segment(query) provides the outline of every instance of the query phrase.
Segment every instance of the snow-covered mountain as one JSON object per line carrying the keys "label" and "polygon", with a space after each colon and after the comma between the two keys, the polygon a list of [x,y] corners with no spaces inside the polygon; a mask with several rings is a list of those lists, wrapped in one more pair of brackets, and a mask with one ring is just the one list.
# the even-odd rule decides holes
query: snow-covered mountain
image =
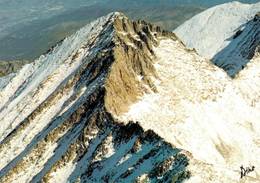
{"label": "snow-covered mountain", "polygon": [[0,106],[0,182],[52,182],[119,182],[130,182],[148,179],[152,182],[168,182],[173,179],[180,181],[190,176],[186,168],[189,160],[182,150],[166,142],[151,130],[144,131],[140,125],[130,122],[126,125],[112,117],[128,110],[128,106],[135,101],[145,92],[155,91],[153,80],[155,76],[155,69],[153,65],[153,46],[159,43],[159,37],[172,37],[172,33],[163,32],[159,27],[155,27],[142,21],[132,22],[120,13],[115,13],[99,19],[83,28],[34,62],[23,67],[0,92],[1,101]]}
{"label": "snow-covered mountain", "polygon": [[189,48],[195,48],[200,55],[208,58],[212,58],[214,63],[227,71],[230,76],[233,76],[239,72],[246,64],[252,58],[252,54],[260,43],[260,18],[258,12],[260,12],[260,3],[252,4],[243,4],[235,1],[233,2],[219,5],[209,9],[197,15],[183,24],[174,31],[183,41]]}
{"label": "snow-covered mountain", "polygon": [[[67,38],[31,64],[26,65],[5,84],[0,86],[0,182],[49,182],[53,183],[72,182],[91,182],[95,183],[110,182],[203,182],[208,183],[237,182],[241,181],[252,182],[260,182],[260,161],[258,157],[260,153],[260,69],[259,49],[255,50],[251,63],[232,80],[222,69],[212,64],[210,60],[199,55],[193,49],[188,49],[174,33],[165,31],[144,21],[132,21],[120,13],[112,13],[95,21],[81,29],[75,34]],[[240,180],[240,165],[246,166],[256,166],[255,170]]]}

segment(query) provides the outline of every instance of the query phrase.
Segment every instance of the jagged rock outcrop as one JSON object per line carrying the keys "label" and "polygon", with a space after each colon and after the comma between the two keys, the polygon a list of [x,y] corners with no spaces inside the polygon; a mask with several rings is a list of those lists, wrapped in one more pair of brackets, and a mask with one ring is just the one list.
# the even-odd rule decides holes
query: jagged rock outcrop
{"label": "jagged rock outcrop", "polygon": [[114,23],[115,33],[115,42],[114,55],[116,62],[112,66],[106,82],[106,94],[105,103],[108,110],[117,115],[128,110],[128,106],[138,100],[136,99],[146,93],[157,91],[153,81],[157,78],[154,66],[153,56],[155,56],[153,52],[153,46],[157,45],[162,36],[176,39],[173,33],[162,31],[160,27],[155,26],[144,21],[131,22],[127,17],[123,17],[120,19],[116,19]]}
{"label": "jagged rock outcrop", "polygon": [[154,55],[153,47],[157,45],[160,39],[165,37],[175,39],[174,34],[163,31],[159,28],[142,21],[132,22],[121,13],[113,13],[86,26],[41,57],[33,63],[23,67],[0,92],[0,119],[1,123],[0,132],[0,182],[94,182],[170,182],[174,179],[178,183],[191,176],[187,168],[189,160],[183,151],[166,142],[151,130],[144,131],[140,125],[132,122],[124,125],[114,117],[127,111],[130,104],[136,102],[139,97],[146,93],[157,92],[152,81],[157,77],[153,62]]}

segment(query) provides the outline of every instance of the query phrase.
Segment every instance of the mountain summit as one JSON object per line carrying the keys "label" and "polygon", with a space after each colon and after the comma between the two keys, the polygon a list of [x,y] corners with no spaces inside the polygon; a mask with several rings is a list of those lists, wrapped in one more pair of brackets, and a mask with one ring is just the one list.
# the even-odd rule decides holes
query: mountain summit
{"label": "mountain summit", "polygon": [[251,60],[256,49],[260,42],[260,23],[259,19],[260,3],[252,4],[244,4],[237,2],[232,2],[230,3],[222,4],[209,9],[197,15],[183,24],[174,31],[183,41],[189,48],[195,48],[199,54],[213,60],[214,63],[225,70],[229,75],[233,77]]}
{"label": "mountain summit", "polygon": [[143,21],[133,22],[120,13],[113,13],[99,19],[83,28],[73,35],[63,41],[33,63],[23,67],[0,92],[1,103],[0,108],[0,118],[1,122],[0,133],[0,182],[66,182],[132,182],[148,179],[153,182],[168,182],[172,180],[181,181],[190,175],[186,170],[188,159],[181,149],[174,147],[150,130],[144,131],[140,125],[132,122],[125,124],[113,117],[127,112],[128,106],[134,103],[145,93],[157,92],[154,83],[156,75],[153,59],[155,55],[153,47],[159,44],[160,39],[165,38],[177,40],[173,33],[163,31],[159,28]]}
{"label": "mountain summit", "polygon": [[[250,63],[235,79],[231,79],[222,69],[212,64],[210,60],[198,55],[195,50],[187,48],[175,34],[143,21],[131,21],[121,13],[112,13],[87,25],[52,48],[33,63],[26,65],[16,74],[10,78],[10,82],[0,88],[0,182],[60,182],[91,182],[95,183],[110,182],[215,182],[240,182],[240,165],[260,167],[259,153],[260,125],[260,100],[259,69],[260,57],[257,49]],[[243,180],[248,182],[258,182],[260,170],[258,168]]]}

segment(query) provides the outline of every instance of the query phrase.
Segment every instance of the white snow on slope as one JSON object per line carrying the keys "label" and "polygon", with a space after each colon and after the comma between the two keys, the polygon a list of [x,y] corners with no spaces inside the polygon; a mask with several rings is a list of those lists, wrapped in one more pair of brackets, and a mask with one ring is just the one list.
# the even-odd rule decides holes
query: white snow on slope
{"label": "white snow on slope", "polygon": [[57,170],[53,176],[51,173],[50,177],[51,177],[49,181],[51,182],[58,183],[58,182],[60,183],[67,182],[67,181],[71,174],[74,170],[76,166],[73,162],[68,162],[65,166]]}
{"label": "white snow on slope", "polygon": [[[84,100],[84,96],[96,89],[96,85],[102,81],[103,77],[102,72],[93,85],[88,85],[87,92],[83,81],[82,88],[73,86],[63,89],[61,93],[56,95],[49,104],[48,108],[43,108],[43,110],[37,111],[37,115],[29,120],[24,122],[25,119],[32,113],[56,91],[59,90],[60,85],[64,82],[70,82],[72,78],[66,79],[89,60],[83,59],[91,55],[95,55],[99,49],[93,49],[90,43],[96,39],[104,28],[104,24],[112,17],[112,13],[107,16],[103,17],[79,30],[76,34],[64,40],[62,44],[54,49],[52,53],[42,56],[32,64],[25,65],[10,81],[7,85],[0,89],[0,119],[1,123],[0,128],[0,142],[2,143],[6,136],[15,129],[21,124],[23,125],[23,130],[17,131],[15,138],[10,138],[8,142],[0,145],[0,170],[2,171],[4,167],[16,161],[15,158],[27,149],[27,146],[31,146],[37,142],[34,137],[46,131],[46,127],[51,125],[55,117],[59,117],[65,112],[73,109],[69,108],[77,101]],[[44,155],[44,158],[35,162],[34,170],[29,168],[17,176],[19,182],[28,182],[38,173],[43,169],[46,162],[52,157],[57,144],[49,144],[49,148]],[[112,39],[113,34],[109,31],[107,39]],[[35,155],[31,154],[26,157],[29,159]],[[73,95],[76,96],[73,101],[70,100]],[[65,173],[69,171],[64,169]]]}
{"label": "white snow on slope", "polygon": [[244,24],[254,17],[256,13],[260,11],[260,2],[255,4],[243,4],[239,2],[232,2],[216,6],[205,11],[195,16],[180,26],[174,31],[179,38],[190,48],[195,48],[199,54],[208,58],[212,58],[221,50],[227,46],[230,42],[228,39],[234,35]]}
{"label": "white snow on slope", "polygon": [[[133,104],[127,113],[119,117],[121,120],[128,121],[130,120],[137,121],[146,129],[152,129],[162,137],[174,145],[190,152],[197,159],[207,164],[211,164],[216,169],[212,176],[217,175],[217,170],[222,170],[227,169],[232,172],[227,175],[223,175],[222,182],[235,182],[239,181],[239,168],[242,164],[246,166],[253,165],[259,168],[260,164],[259,156],[260,152],[260,125],[259,121],[260,117],[260,109],[250,105],[253,102],[259,105],[259,98],[255,99],[253,93],[259,91],[259,87],[253,88],[251,83],[256,83],[259,79],[259,67],[254,69],[252,76],[247,77],[242,72],[240,77],[234,82],[227,76],[225,72],[213,65],[207,60],[200,57],[194,52],[187,51],[180,43],[170,40],[162,40],[158,48],[154,48],[157,58],[156,68],[160,79],[160,84],[157,85],[158,93],[148,94],[141,98],[139,102]],[[259,175],[260,171],[258,168],[256,172],[250,176],[256,177],[256,173]],[[231,173],[237,176],[228,177]],[[200,172],[200,176],[204,176]],[[245,89],[244,85],[248,86]]]}
{"label": "white snow on slope", "polygon": [[[197,169],[206,167],[195,164],[195,159],[214,167],[214,173],[205,173],[209,178],[204,178],[201,169],[189,182],[209,182],[213,181],[209,175],[220,174],[219,182],[237,182],[239,178],[239,168],[242,164],[246,166],[252,165],[260,167],[260,160],[256,158],[260,155],[260,125],[258,121],[260,117],[259,96],[260,91],[259,80],[259,68],[260,58],[257,54],[247,68],[233,81],[220,69],[214,66],[206,59],[199,56],[194,52],[185,49],[181,42],[168,39],[161,41],[159,47],[154,48],[157,59],[155,65],[159,78],[155,83],[159,93],[147,94],[131,107],[128,113],[120,117],[123,121],[138,120],[145,129],[152,129],[169,142],[190,152],[196,159],[191,158],[191,168]],[[0,140],[19,125],[22,121],[55,91],[60,83],[82,65],[82,58],[87,57],[91,49],[94,53],[97,50],[86,48],[82,43],[83,39],[95,39],[96,30],[101,30],[103,24],[107,20],[101,21],[93,25],[95,27],[92,35],[90,28],[86,28],[85,37],[75,37],[55,50],[53,56],[48,55],[39,59],[43,59],[43,64],[39,61],[35,64],[27,65],[11,82],[5,89],[0,91],[0,100],[4,101],[0,106],[4,107],[0,112],[5,123],[0,126]],[[30,124],[11,141],[3,146],[0,152],[0,169],[4,167],[20,154],[38,133],[48,126],[55,114],[60,115],[70,110],[72,105],[80,101],[79,97],[84,96],[98,85],[103,78],[102,73],[95,83],[79,91],[79,96],[61,111],[63,105],[71,96],[75,88],[71,88],[67,91],[62,93],[61,98],[51,105],[34,119],[30,121]],[[104,158],[109,160],[103,162],[102,169],[96,169],[90,179],[86,179],[87,183],[92,179],[101,181],[101,177],[108,172],[115,175],[114,180],[130,167],[134,174],[121,182],[133,182],[133,178],[137,175],[140,170],[149,172],[159,162],[148,159],[137,168],[131,166],[140,159],[140,153],[129,154],[122,158],[116,154],[120,151],[114,145],[112,136],[101,140],[106,150],[106,154],[98,153],[96,158],[100,163]],[[54,161],[52,157],[54,149],[58,148],[58,155],[75,139],[73,132],[70,139],[64,138],[59,148],[55,142],[46,145],[47,149],[40,160],[34,162],[33,166],[29,166],[20,172],[14,180],[16,182],[40,181],[41,175],[45,173]],[[87,167],[86,162],[87,157],[78,163],[70,162],[51,175],[52,182],[66,182],[69,175],[76,170],[76,175],[80,175],[79,170],[82,171]],[[71,51],[70,54],[66,52],[67,58],[60,63],[59,56],[63,51]],[[259,169],[249,175],[259,180]],[[161,148],[156,155],[156,159],[164,158]],[[18,97],[14,96],[17,90],[24,82],[26,87],[19,89]],[[25,157],[28,161],[35,156],[33,152]],[[76,59],[71,59],[76,50],[80,50]],[[75,48],[66,50],[67,46],[75,43]],[[115,159],[118,159],[119,168],[114,168]],[[148,149],[143,147],[142,153],[148,153]],[[126,144],[126,148],[119,148],[124,151],[129,148]],[[41,174],[32,180],[37,173]],[[136,79],[143,79],[137,75]],[[64,132],[61,136],[68,133]],[[23,142],[20,144],[14,142]],[[10,89],[10,92],[6,88]]]}
{"label": "white snow on slope", "polygon": [[260,66],[260,53],[256,53],[255,57],[248,63],[246,68],[243,71],[242,70],[234,81],[234,84],[238,87],[240,91],[243,95],[248,104],[258,109],[259,112],[260,110],[260,74],[259,70]]}
{"label": "white snow on slope", "polygon": [[[10,82],[9,84],[0,90],[0,119],[1,123],[0,130],[0,142],[13,130],[31,113],[44,101],[53,93],[64,80],[67,77],[82,65],[82,58],[83,58],[92,53],[88,52],[90,48],[83,48],[85,43],[95,38],[103,30],[103,26],[112,15],[111,13],[107,16],[99,19],[82,28],[72,36],[64,40],[61,46],[56,47],[51,54],[42,56],[32,64],[25,65]],[[74,54],[78,57],[73,58]]]}

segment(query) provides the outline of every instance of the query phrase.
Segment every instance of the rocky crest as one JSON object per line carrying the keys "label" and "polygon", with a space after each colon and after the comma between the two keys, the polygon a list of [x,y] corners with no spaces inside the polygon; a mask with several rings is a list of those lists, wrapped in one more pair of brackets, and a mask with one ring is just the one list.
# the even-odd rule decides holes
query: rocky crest
{"label": "rocky crest", "polygon": [[157,78],[153,63],[154,65],[153,59],[155,56],[152,48],[158,44],[158,41],[164,37],[168,37],[173,39],[177,39],[173,33],[161,30],[161,28],[145,22],[143,21],[132,22],[127,17],[123,16],[115,20],[114,25],[115,32],[114,43],[115,41],[114,53],[115,61],[111,67],[105,86],[106,90],[105,104],[107,109],[112,113],[118,115],[127,111],[127,107],[136,101],[138,97],[142,96],[146,92],[156,91],[156,88],[152,82]]}
{"label": "rocky crest", "polygon": [[113,117],[126,111],[129,105],[136,101],[139,96],[152,91],[156,93],[156,88],[153,84],[153,79],[157,77],[153,64],[154,53],[152,48],[158,44],[158,40],[165,38],[176,39],[173,33],[166,32],[157,27],[142,21],[133,22],[119,12],[101,18],[80,30],[74,35],[66,39],[59,45],[51,49],[49,53],[40,57],[35,63],[24,66],[0,92],[0,120],[2,124],[0,128],[0,182],[70,182],[144,182],[148,180],[152,182],[180,182],[190,176],[186,168],[190,161],[182,151],[167,143],[152,131],[144,131],[140,125],[132,122],[124,125]]}
{"label": "rocky crest", "polygon": [[[259,122],[260,90],[259,70],[260,66],[258,28],[258,15],[247,24],[241,24],[239,29],[224,36],[231,39],[230,43],[237,42],[237,48],[231,52],[225,51],[227,58],[233,53],[240,58],[251,59],[245,68],[233,80],[220,68],[211,63],[211,60],[201,56],[193,49],[189,49],[173,34],[143,21],[131,21],[121,13],[114,13],[100,18],[81,29],[73,35],[65,39],[31,64],[27,64],[16,74],[9,78],[10,82],[0,86],[0,182],[59,182],[155,182],[205,182],[209,183],[224,182],[241,182],[239,170],[240,165],[260,167],[259,153],[260,126]],[[231,11],[225,12],[221,7],[212,13],[221,11],[219,15],[227,15],[236,21],[241,15],[234,13],[241,7],[240,3],[231,4]],[[241,180],[247,182],[259,182],[260,170],[257,168]],[[230,64],[226,71],[242,67],[230,58],[224,65]],[[238,26],[239,22],[227,21],[220,28],[226,30],[226,26],[232,23],[233,28]],[[215,45],[214,49],[221,48],[224,38]],[[242,6],[249,15],[249,6]],[[215,24],[209,24],[209,29],[216,28]],[[210,16],[212,21],[216,21],[215,16]],[[212,15],[211,9],[206,15]],[[196,20],[196,28],[200,29]],[[214,34],[210,35],[215,39]]]}

